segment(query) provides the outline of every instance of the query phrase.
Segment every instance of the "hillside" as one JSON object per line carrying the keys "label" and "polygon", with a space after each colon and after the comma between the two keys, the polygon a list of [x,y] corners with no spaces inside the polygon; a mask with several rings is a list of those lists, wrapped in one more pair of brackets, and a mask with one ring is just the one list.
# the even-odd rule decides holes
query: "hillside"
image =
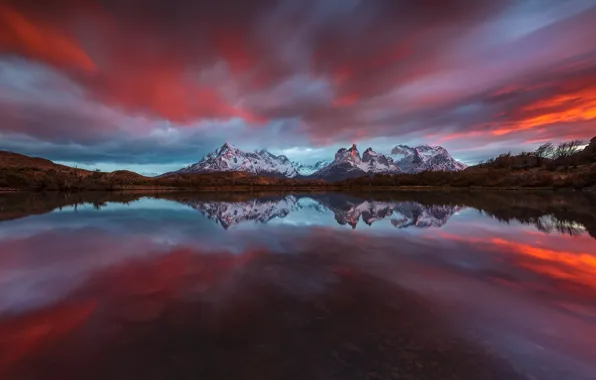
{"label": "hillside", "polygon": [[55,163],[46,159],[33,157],[5,151],[0,151],[0,189],[56,190],[67,191],[102,189],[109,189],[120,187],[149,184],[152,179],[130,171],[122,170],[108,173],[75,168]]}
{"label": "hillside", "polygon": [[232,188],[239,190],[257,187],[301,188],[325,186],[325,181],[319,180],[304,180],[275,177],[261,176],[244,172],[223,172],[171,174],[166,177],[146,177],[130,171],[122,170],[111,172],[90,171],[57,164],[45,159],[31,157],[10,152],[0,151],[0,190],[69,191],[104,190],[127,190],[144,189],[201,188],[208,190]]}
{"label": "hillside", "polygon": [[[233,171],[189,173],[170,173],[166,176],[146,177],[130,171],[122,170],[109,173],[79,169],[57,164],[45,159],[31,157],[9,152],[0,151],[0,189],[11,189],[45,191],[124,190],[149,189],[190,189],[206,191],[260,191],[264,189],[357,189],[380,190],[401,187],[424,187],[469,188],[480,187],[506,189],[529,188],[578,189],[596,189],[596,137],[584,148],[580,150],[578,142],[563,143],[556,147],[546,144],[537,151],[516,155],[504,154],[478,165],[455,171],[444,171],[426,170],[419,173],[394,173],[391,169],[394,161],[368,148],[362,160],[354,145],[351,149],[339,149],[334,162],[319,171],[322,175],[314,175],[309,178],[288,178],[281,176],[265,176],[243,171]],[[376,174],[365,171],[370,166],[381,172]],[[333,183],[326,181],[327,178],[344,179]],[[451,165],[452,161],[447,156],[442,162]],[[544,147],[548,148],[545,152],[539,151]]]}

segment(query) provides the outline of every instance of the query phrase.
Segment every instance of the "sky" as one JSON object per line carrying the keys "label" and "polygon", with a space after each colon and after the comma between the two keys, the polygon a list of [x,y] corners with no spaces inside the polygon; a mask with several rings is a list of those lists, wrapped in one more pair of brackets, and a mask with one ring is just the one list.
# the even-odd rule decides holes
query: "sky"
{"label": "sky", "polygon": [[589,140],[596,132],[596,0],[216,0],[53,0],[51,6],[40,0],[0,0],[0,148],[82,167],[106,170],[129,169],[149,175],[170,171],[200,160],[205,154],[228,142],[244,150],[263,149],[308,163],[331,158],[337,149],[356,143],[361,151],[370,146],[379,152],[388,153],[394,145],[440,145],[465,163],[472,164],[503,152],[529,150],[546,141]]}

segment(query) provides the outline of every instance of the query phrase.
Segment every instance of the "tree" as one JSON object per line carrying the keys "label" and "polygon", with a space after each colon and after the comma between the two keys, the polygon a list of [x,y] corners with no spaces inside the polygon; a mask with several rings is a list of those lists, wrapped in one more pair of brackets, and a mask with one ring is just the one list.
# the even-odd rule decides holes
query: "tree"
{"label": "tree", "polygon": [[557,147],[554,152],[554,158],[556,159],[569,157],[578,152],[580,148],[585,143],[581,140],[571,140],[571,141],[560,143]]}
{"label": "tree", "polygon": [[580,148],[585,143],[581,140],[571,140],[571,141],[560,143],[556,148],[553,155],[554,159],[568,167],[572,158],[575,154],[579,152]]}
{"label": "tree", "polygon": [[540,146],[533,152],[535,157],[536,157],[536,165],[537,167],[541,166],[544,159],[547,158],[551,158],[553,155],[555,151],[555,147],[554,146],[551,142],[548,142]]}

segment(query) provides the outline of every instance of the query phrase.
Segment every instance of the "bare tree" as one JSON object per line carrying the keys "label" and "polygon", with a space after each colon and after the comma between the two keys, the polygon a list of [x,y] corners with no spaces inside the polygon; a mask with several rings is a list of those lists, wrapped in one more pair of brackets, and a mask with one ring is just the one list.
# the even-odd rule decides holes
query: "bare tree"
{"label": "bare tree", "polygon": [[578,152],[580,148],[585,143],[581,140],[571,140],[571,141],[560,143],[556,148],[553,155],[555,159],[567,158]]}
{"label": "bare tree", "polygon": [[578,158],[576,155],[580,150],[581,146],[585,143],[581,140],[571,140],[571,141],[560,143],[556,148],[553,155],[558,164],[563,164],[566,170],[570,165],[577,166]]}
{"label": "bare tree", "polygon": [[544,159],[547,158],[552,158],[553,155],[555,151],[555,146],[550,142],[548,142],[538,147],[533,153],[536,158],[536,165],[537,167],[541,166]]}

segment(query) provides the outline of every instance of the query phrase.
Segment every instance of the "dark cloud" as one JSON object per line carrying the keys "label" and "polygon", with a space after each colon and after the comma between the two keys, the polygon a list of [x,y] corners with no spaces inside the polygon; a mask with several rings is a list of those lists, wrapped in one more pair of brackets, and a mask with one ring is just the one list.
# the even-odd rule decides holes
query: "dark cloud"
{"label": "dark cloud", "polygon": [[[69,153],[54,152],[53,156],[85,161],[87,154],[98,160],[151,162],[151,151],[156,162],[186,159],[194,148],[194,161],[204,152],[181,140],[164,147],[152,134],[166,123],[190,141],[204,140],[209,149],[225,140],[237,140],[278,149],[296,143],[323,146],[389,137],[461,147],[460,139],[488,144],[499,140],[502,147],[550,137],[573,137],[590,133],[586,125],[594,116],[596,52],[591,36],[596,35],[596,7],[587,0],[554,1],[404,0],[313,0],[195,1],[123,0],[56,0],[51,3],[32,0],[5,0],[0,7],[0,60],[25,68],[17,75],[0,72],[0,96],[1,134],[27,136],[53,147],[70,146]],[[238,120],[244,121],[240,131],[221,126]],[[26,73],[39,77],[31,84]],[[87,146],[85,153],[72,147]],[[28,64],[12,59],[21,56]],[[53,77],[48,85],[42,78]],[[43,69],[29,64],[36,61]]]}
{"label": "dark cloud", "polygon": [[[260,116],[233,104],[253,91],[270,87],[301,72],[324,76],[333,83],[337,96],[367,97],[388,90],[402,78],[413,74],[411,62],[416,62],[415,71],[420,71],[422,59],[429,65],[437,51],[436,46],[462,30],[461,24],[468,28],[495,10],[494,2],[481,2],[470,0],[440,1],[436,0],[412,1],[280,1],[267,0],[239,2],[235,1],[83,1],[57,0],[49,7],[33,1],[9,2],[0,13],[5,19],[10,38],[4,42],[4,48],[54,65],[65,71],[90,91],[91,95],[109,104],[182,122],[204,117],[225,117],[240,116],[257,123]],[[227,64],[227,80],[233,82],[240,93],[226,94],[222,84],[201,79],[201,71],[210,68],[219,62]]]}

